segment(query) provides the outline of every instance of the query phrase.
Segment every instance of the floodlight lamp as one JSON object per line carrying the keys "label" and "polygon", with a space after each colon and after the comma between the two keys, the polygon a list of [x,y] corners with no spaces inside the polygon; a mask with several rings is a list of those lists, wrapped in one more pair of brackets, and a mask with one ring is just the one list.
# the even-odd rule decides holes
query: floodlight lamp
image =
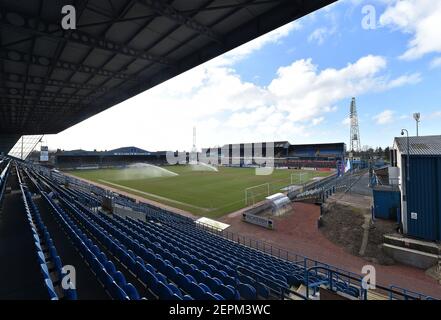
{"label": "floodlight lamp", "polygon": [[419,121],[420,119],[420,113],[415,113],[414,112],[413,117],[415,121]]}

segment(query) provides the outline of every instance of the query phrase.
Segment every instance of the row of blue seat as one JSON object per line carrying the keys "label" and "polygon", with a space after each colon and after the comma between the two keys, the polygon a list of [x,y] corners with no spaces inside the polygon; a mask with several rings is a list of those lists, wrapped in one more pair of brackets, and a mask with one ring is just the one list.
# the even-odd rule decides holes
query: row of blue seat
{"label": "row of blue seat", "polygon": [[[297,286],[300,284],[306,284],[305,271],[306,269],[297,265],[290,264],[277,258],[269,256],[261,252],[259,252],[250,248],[245,247],[241,249],[244,252],[248,251],[248,257],[254,257],[256,261],[259,261],[267,266],[272,266],[276,272],[286,277],[290,286],[294,285]],[[208,237],[214,238],[216,242],[223,241],[227,245],[221,246],[223,251],[232,252],[232,247],[237,245],[234,243],[228,243],[229,241],[214,235],[210,235],[206,236],[206,232],[198,229],[193,226],[188,225],[183,227],[189,234],[194,235],[199,233],[204,235],[203,241],[206,243],[210,241]],[[343,281],[335,280],[333,282],[338,290],[358,297],[359,291],[357,288]],[[316,285],[329,282],[329,280],[326,276],[318,274],[310,275],[309,279],[309,283],[315,291]],[[266,277],[270,277],[272,276],[267,274]],[[160,227],[164,229],[164,226]],[[235,253],[236,257],[237,253]]]}
{"label": "row of blue seat", "polygon": [[[169,263],[176,269],[193,277],[201,284],[207,285],[212,291],[217,293],[230,299],[238,298],[237,293],[245,298],[252,299],[256,299],[256,291],[251,285],[238,281],[223,271],[220,271],[215,267],[206,263],[202,260],[198,260],[193,256],[188,254],[183,251],[176,250],[177,246],[167,246],[167,243],[160,240],[164,247],[160,247],[159,242],[154,243],[150,240],[152,233],[144,233],[144,238],[140,233],[136,233],[136,225],[131,229],[120,224],[125,221],[119,222],[114,220],[102,214],[102,218],[110,219],[109,223],[113,223],[124,229],[128,234],[126,244],[132,242],[134,251],[139,251],[141,255],[145,257],[146,261],[150,261],[157,264],[159,269],[165,269],[165,273]],[[140,241],[150,247],[151,252],[140,247]],[[263,295],[265,297],[269,296],[267,290]],[[228,279],[232,279],[227,283],[223,283]],[[171,276],[176,277],[172,270]],[[142,233],[142,230],[137,230]]]}
{"label": "row of blue seat", "polygon": [[[112,230],[113,226],[100,219],[99,217],[91,215],[87,218],[96,222],[105,231],[100,233],[104,236],[107,231],[109,236],[111,233],[113,237],[107,236],[102,239],[106,244],[110,251],[115,253],[115,255],[121,257],[121,262],[127,265],[142,282],[146,284],[149,289],[160,299],[191,299],[192,295],[184,293],[191,293],[197,299],[224,299],[221,295],[214,292],[204,284],[195,282],[197,280],[190,275],[184,276],[181,269],[175,268],[170,264],[159,264],[159,262],[163,262],[159,255],[155,256],[153,251],[149,252],[153,260],[146,261],[140,256],[136,256],[132,250],[126,248],[124,244],[120,243],[116,234],[116,230]],[[82,216],[82,219],[86,219],[84,213],[77,209],[78,216]],[[182,289],[185,282],[187,282],[187,286],[181,291],[178,287],[179,285]],[[89,225],[92,229],[96,229],[96,226]]]}
{"label": "row of blue seat", "polygon": [[[290,270],[285,270],[282,272],[280,268],[278,272],[282,273],[288,278],[288,282],[290,286],[294,285],[297,286],[300,284],[306,284],[305,269],[297,266],[292,266]],[[359,289],[343,281],[335,280],[333,281],[334,289],[358,297],[360,292]],[[309,284],[315,292],[320,284],[325,284],[329,283],[329,279],[326,276],[317,274],[309,276]],[[256,260],[260,261],[266,265],[271,265],[274,267],[274,262],[265,261],[265,256],[262,260],[261,256],[265,254],[257,252]],[[264,278],[259,277],[260,280],[265,283],[265,281],[272,275],[266,274]],[[277,261],[277,263],[282,263],[286,266],[286,261],[280,261],[280,259],[274,259],[273,257],[269,257]],[[248,250],[252,252],[251,255],[255,254],[252,249],[246,247],[242,250]],[[270,287],[272,283],[273,285],[275,279],[271,279],[271,283],[267,283]],[[224,247],[223,249],[227,252],[232,250]],[[198,232],[201,233],[201,230],[197,230],[198,231],[189,233],[193,234]],[[255,276],[254,271],[250,276]],[[206,244],[207,240],[205,237],[204,241]],[[161,229],[162,231],[164,227],[162,224]],[[189,225],[184,228],[191,228]],[[231,246],[235,246],[237,244],[231,244]],[[278,266],[283,269],[283,266]],[[246,281],[242,279],[243,283]],[[181,235],[179,238],[182,239]],[[273,288],[276,290],[278,288]],[[235,255],[237,256],[237,252]]]}
{"label": "row of blue seat", "polygon": [[1,160],[0,167],[0,209],[3,198],[4,193],[6,186],[6,182],[8,177],[10,165],[10,162],[6,160]]}
{"label": "row of blue seat", "polygon": [[[249,269],[256,269],[256,262],[248,259],[247,258],[236,253],[233,256],[230,252],[217,250],[216,248],[210,247],[208,243],[203,243],[190,238],[183,234],[179,234],[179,235],[168,233],[167,226],[162,225],[158,227],[156,224],[147,222],[139,222],[133,221],[133,223],[138,224],[139,227],[147,228],[150,234],[156,234],[159,238],[162,236],[167,238],[164,245],[169,245],[173,247],[182,247],[183,252],[188,251],[197,256],[204,261],[208,261],[225,272],[234,277],[238,277],[236,269],[239,265]],[[260,270],[262,276],[261,280],[268,279],[272,276],[263,270]],[[251,279],[245,283],[261,287],[258,282]],[[284,283],[280,283],[275,285],[275,290],[280,290],[281,286],[286,288],[288,286]],[[271,279],[271,283],[267,282],[271,285],[275,284],[276,279]],[[245,281],[245,277],[242,277],[242,281]],[[263,294],[264,297],[267,294]]]}
{"label": "row of blue seat", "polygon": [[51,207],[57,220],[63,229],[64,229],[74,245],[83,257],[85,261],[102,285],[113,299],[122,300],[128,300],[132,298],[139,299],[139,294],[131,283],[122,283],[118,284],[115,279],[120,280],[120,272],[115,269],[105,268],[104,265],[109,265],[109,261],[105,255],[81,229],[77,225],[54,200],[55,194],[51,194],[51,196],[44,191],[41,193]]}
{"label": "row of blue seat", "polygon": [[[26,214],[26,217],[30,227],[38,261],[45,285],[51,300],[57,300],[60,298],[57,293],[54,286],[54,281],[59,281],[62,276],[62,266],[60,258],[57,253],[46,227],[43,222],[40,215],[33,202],[30,193],[19,177],[20,188],[23,202]],[[76,294],[75,290],[69,291],[68,296],[74,299],[76,298]],[[55,275],[51,274],[51,270],[55,269],[56,273]],[[53,264],[54,268],[50,265]]]}
{"label": "row of blue seat", "polygon": [[[241,251],[248,251],[248,257],[253,257],[254,255],[255,260],[260,261],[267,266],[272,266],[272,269],[286,277],[287,281],[290,286],[297,286],[301,284],[307,285],[306,274],[306,268],[302,266],[296,265],[265,254],[249,248],[245,247]],[[197,234],[203,234],[203,242],[209,242],[210,236],[216,242],[223,242],[222,249],[226,251],[231,252],[236,244],[229,243],[230,241],[211,234],[207,236],[205,232],[196,228],[196,226],[188,225],[180,228],[186,229],[187,232],[194,235]],[[333,289],[346,293],[355,297],[359,297],[360,293],[360,289],[352,285],[346,281],[343,281],[338,278],[333,280]],[[316,272],[309,275],[309,285],[313,290],[315,292],[321,284],[329,284],[330,280],[327,275],[323,275]]]}

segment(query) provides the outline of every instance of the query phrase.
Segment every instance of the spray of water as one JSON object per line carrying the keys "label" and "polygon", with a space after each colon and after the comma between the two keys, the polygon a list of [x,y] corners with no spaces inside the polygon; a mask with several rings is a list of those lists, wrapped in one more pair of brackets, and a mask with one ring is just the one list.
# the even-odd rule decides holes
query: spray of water
{"label": "spray of water", "polygon": [[218,172],[218,170],[215,166],[202,162],[198,162],[196,163],[190,163],[190,166],[193,171],[211,171]]}
{"label": "spray of water", "polygon": [[116,178],[118,180],[134,180],[152,178],[177,176],[178,174],[162,167],[156,166],[151,164],[143,163],[136,163],[128,166],[124,169],[120,171]]}

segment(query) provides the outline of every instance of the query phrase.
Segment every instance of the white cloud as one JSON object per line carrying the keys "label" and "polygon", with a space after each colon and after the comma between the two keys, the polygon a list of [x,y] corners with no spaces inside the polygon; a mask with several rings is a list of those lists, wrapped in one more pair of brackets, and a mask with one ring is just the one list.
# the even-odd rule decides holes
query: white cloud
{"label": "white cloud", "polygon": [[48,142],[51,147],[95,149],[109,149],[131,144],[150,150],[163,150],[190,149],[192,142],[192,126],[197,125],[197,143],[199,147],[211,146],[234,142],[281,140],[299,140],[311,134],[310,126],[319,125],[325,120],[326,114],[337,111],[336,105],[339,101],[370,92],[385,90],[412,82],[413,77],[391,79],[382,73],[386,68],[387,62],[383,57],[368,55],[340,69],[330,68],[321,70],[309,59],[301,59],[278,69],[277,73],[268,86],[261,86],[243,80],[230,65],[224,65],[209,63],[199,66],[152,89],[136,96],[55,136],[49,137]]}
{"label": "white cloud", "polygon": [[384,26],[388,26],[406,33],[412,34],[413,38],[409,41],[407,51],[402,54],[401,58],[407,60],[411,60],[419,58],[429,53],[436,52],[441,52],[441,39],[439,32],[441,29],[441,1],[425,0],[408,0],[404,1],[394,1],[393,4],[390,4],[380,18],[380,24]]}
{"label": "white cloud", "polygon": [[309,42],[315,42],[320,45],[325,41],[326,37],[334,33],[332,30],[328,30],[327,28],[323,27],[315,29],[309,36],[308,39]]}
{"label": "white cloud", "polygon": [[394,113],[392,110],[384,110],[384,111],[380,113],[373,117],[377,124],[383,125],[392,122]]}
{"label": "white cloud", "polygon": [[441,56],[439,57],[434,58],[431,62],[430,65],[431,68],[436,68],[441,67]]}
{"label": "white cloud", "polygon": [[420,82],[421,80],[421,76],[419,73],[416,73],[412,74],[404,75],[390,81],[388,85],[389,89],[396,88],[394,87],[399,87],[405,84],[415,84]]}
{"label": "white cloud", "polygon": [[341,123],[346,126],[350,126],[351,122],[351,121],[350,117],[346,117]]}
{"label": "white cloud", "polygon": [[299,30],[303,27],[298,19],[266,34],[232,50],[223,55],[216,58],[208,63],[215,66],[224,65],[232,65],[238,61],[243,59],[248,56],[252,53],[259,50],[265,46],[269,44],[280,43],[282,39],[288,36],[291,32]]}
{"label": "white cloud", "polygon": [[432,113],[430,117],[431,118],[440,118],[441,116],[441,111],[436,111]]}
{"label": "white cloud", "polygon": [[312,125],[314,125],[314,126],[318,125],[324,121],[325,119],[326,118],[322,116],[317,118],[312,119]]}

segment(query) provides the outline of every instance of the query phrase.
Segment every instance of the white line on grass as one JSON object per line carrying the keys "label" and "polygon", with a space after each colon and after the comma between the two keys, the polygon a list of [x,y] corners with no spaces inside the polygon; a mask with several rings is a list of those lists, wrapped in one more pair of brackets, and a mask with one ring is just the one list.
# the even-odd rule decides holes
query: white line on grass
{"label": "white line on grass", "polygon": [[218,209],[216,208],[210,209],[193,205],[189,204],[179,201],[171,199],[161,196],[146,192],[136,189],[110,182],[105,180],[99,179],[98,180],[98,181],[120,188],[132,191],[133,192],[139,193],[158,199],[166,201],[173,203],[182,205],[197,209],[199,209],[208,212]]}

